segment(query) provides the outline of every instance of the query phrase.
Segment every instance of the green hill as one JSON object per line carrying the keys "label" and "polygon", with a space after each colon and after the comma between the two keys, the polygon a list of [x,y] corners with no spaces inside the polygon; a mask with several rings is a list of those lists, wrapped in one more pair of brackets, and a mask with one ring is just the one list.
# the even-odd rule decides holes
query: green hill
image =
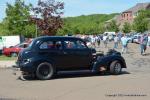
{"label": "green hill", "polygon": [[62,19],[64,20],[64,24],[63,29],[59,30],[59,32],[57,33],[66,34],[70,33],[75,34],[92,34],[103,33],[104,31],[104,23],[109,20],[113,18],[115,16],[119,14],[115,13],[113,14],[97,14],[89,15],[85,15],[74,17],[69,17]]}

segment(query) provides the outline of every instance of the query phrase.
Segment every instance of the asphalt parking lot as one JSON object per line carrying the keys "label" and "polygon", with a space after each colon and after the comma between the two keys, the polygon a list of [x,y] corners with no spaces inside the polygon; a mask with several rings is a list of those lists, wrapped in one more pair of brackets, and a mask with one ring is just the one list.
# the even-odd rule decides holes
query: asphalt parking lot
{"label": "asphalt parking lot", "polygon": [[[33,79],[29,79],[24,81],[19,79],[20,73],[20,71],[16,71],[15,75],[14,72],[11,68],[0,68],[0,99],[9,100],[42,100],[128,100],[148,100],[150,97],[150,89],[149,85],[150,81],[150,49],[147,50],[147,54],[146,56],[142,56],[140,55],[138,49],[137,51],[138,45],[134,44],[130,44],[132,45],[129,45],[129,54],[125,54],[123,55],[126,60],[127,66],[128,68],[123,70],[123,74],[119,75],[113,75],[105,74],[107,75],[100,74],[102,75],[93,74],[89,72],[81,72],[61,73],[51,80],[42,81]],[[1,61],[1,63],[3,63],[4,64],[5,63]],[[6,64],[9,65],[9,63]],[[105,49],[104,47],[103,50]]]}

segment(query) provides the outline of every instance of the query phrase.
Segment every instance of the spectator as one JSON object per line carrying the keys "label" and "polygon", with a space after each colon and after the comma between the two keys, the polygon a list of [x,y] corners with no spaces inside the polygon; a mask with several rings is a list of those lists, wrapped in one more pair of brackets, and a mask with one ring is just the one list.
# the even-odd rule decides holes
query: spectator
{"label": "spectator", "polygon": [[118,47],[118,43],[119,39],[117,35],[115,35],[114,40],[114,49],[117,49]]}
{"label": "spectator", "polygon": [[148,42],[147,46],[150,47],[150,32],[148,35]]}
{"label": "spectator", "polygon": [[141,55],[145,55],[145,53],[147,46],[148,40],[148,36],[145,34],[141,37],[140,42],[141,54]]}
{"label": "spectator", "polygon": [[120,31],[117,35],[118,37],[118,43],[121,43],[122,33]]}
{"label": "spectator", "polygon": [[125,53],[127,53],[127,47],[128,39],[127,38],[123,33],[123,37],[121,38],[122,48],[122,54]]}
{"label": "spectator", "polygon": [[94,45],[94,49],[96,47],[96,43],[95,45],[96,41],[96,37],[95,36],[91,36],[91,42],[93,47]]}
{"label": "spectator", "polygon": [[98,47],[100,47],[101,39],[101,37],[99,36],[97,36],[97,41]]}
{"label": "spectator", "polygon": [[105,48],[107,47],[108,38],[107,35],[104,35],[103,38],[103,40]]}

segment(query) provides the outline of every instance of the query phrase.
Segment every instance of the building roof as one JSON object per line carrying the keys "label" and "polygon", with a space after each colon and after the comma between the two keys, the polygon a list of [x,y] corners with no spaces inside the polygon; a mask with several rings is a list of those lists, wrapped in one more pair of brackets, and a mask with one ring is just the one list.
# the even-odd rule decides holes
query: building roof
{"label": "building roof", "polygon": [[150,2],[146,3],[138,3],[133,7],[123,12],[130,12],[135,13],[139,11],[140,10],[144,9],[144,10],[148,8],[150,6]]}

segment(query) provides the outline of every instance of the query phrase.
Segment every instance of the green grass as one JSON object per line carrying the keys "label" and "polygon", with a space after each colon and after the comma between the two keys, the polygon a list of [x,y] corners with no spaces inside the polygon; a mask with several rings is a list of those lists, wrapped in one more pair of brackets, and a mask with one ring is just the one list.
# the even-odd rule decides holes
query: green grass
{"label": "green grass", "polygon": [[4,61],[11,60],[17,60],[17,57],[9,57],[2,55],[0,55],[0,61]]}

